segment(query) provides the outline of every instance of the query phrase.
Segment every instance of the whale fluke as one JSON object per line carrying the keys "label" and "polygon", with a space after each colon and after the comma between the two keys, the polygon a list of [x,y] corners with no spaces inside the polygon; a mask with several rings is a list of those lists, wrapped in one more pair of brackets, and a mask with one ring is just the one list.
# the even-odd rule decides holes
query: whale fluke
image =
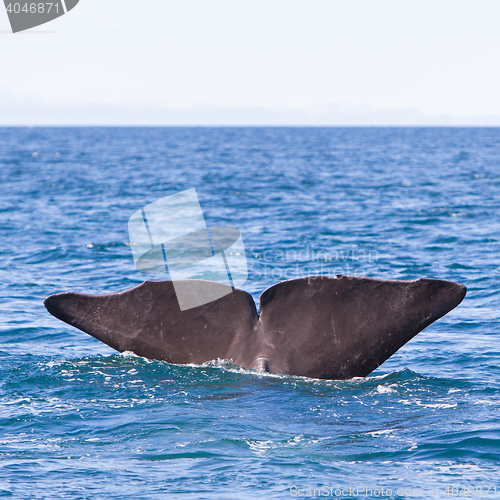
{"label": "whale fluke", "polygon": [[[449,281],[424,278],[412,281],[386,280],[339,275],[335,278],[314,276],[281,282],[264,291],[260,299],[260,318],[250,294],[237,289],[208,304],[181,311],[172,281],[147,281],[127,291],[101,295],[92,295],[69,292],[51,295],[43,303],[52,315],[100,340],[120,352],[131,351],[140,356],[180,364],[200,364],[215,359],[229,359],[241,366],[270,372],[324,379],[346,379],[368,375],[423,329],[456,307],[465,298],[466,286]],[[185,280],[181,286],[193,287],[193,293],[202,286],[227,286],[200,280]]]}

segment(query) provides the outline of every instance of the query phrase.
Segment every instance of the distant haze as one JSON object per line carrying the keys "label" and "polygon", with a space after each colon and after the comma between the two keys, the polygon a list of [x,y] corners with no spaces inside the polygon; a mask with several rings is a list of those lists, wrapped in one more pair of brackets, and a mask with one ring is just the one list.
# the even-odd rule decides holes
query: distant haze
{"label": "distant haze", "polygon": [[498,62],[500,2],[490,0],[477,3],[453,0],[409,2],[386,0],[181,0],[82,0],[71,12],[52,22],[23,33],[11,34],[5,9],[0,5],[0,125],[337,125],[500,125],[500,66]]}

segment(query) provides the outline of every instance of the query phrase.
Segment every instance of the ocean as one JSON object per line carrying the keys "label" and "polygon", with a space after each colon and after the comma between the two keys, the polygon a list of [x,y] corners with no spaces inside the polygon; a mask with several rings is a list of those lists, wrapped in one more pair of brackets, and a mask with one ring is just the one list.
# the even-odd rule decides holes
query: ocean
{"label": "ocean", "polygon": [[[312,497],[347,498],[500,498],[500,318],[500,128],[147,128],[0,128],[0,357],[0,496],[18,499],[236,499]],[[342,274],[389,279],[439,278],[463,283],[469,290],[462,304],[414,338],[367,378],[339,381],[257,373],[219,359],[199,367],[175,365],[122,354],[49,315],[42,303],[47,295],[67,291],[106,293],[124,290],[155,277],[135,270],[126,223],[133,213],[157,199],[196,187],[207,225],[231,225],[241,230],[250,274],[243,288],[257,300],[263,290],[280,280],[314,274]]]}

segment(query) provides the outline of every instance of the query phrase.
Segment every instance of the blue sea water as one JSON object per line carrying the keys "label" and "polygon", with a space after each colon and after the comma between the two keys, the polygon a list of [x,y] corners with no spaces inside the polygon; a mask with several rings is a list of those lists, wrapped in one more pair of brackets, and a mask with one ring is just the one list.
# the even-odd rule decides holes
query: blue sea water
{"label": "blue sea water", "polygon": [[[339,498],[500,498],[500,321],[500,128],[0,128],[0,496],[23,499],[84,498],[280,499],[307,496]],[[202,367],[171,365],[116,351],[49,315],[42,304],[44,297],[63,290],[96,293],[121,291],[153,277],[136,272],[128,243],[127,220],[137,210],[156,199],[195,187],[208,225],[230,225],[241,229],[250,271],[245,288],[257,299],[265,288],[282,279],[311,274],[344,274],[403,279],[426,277],[454,280],[469,287],[464,303],[418,335],[366,379],[332,381],[259,374],[219,359]]]}

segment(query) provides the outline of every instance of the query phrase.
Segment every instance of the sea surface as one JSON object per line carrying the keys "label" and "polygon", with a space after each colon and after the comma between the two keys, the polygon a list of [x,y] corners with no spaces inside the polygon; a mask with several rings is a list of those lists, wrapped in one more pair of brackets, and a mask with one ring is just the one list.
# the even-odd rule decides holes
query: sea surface
{"label": "sea surface", "polygon": [[[0,496],[18,499],[276,499],[320,496],[334,498],[500,498],[500,128],[137,128],[0,128]],[[277,281],[310,274],[342,274],[411,280],[424,276],[457,281],[469,287],[464,303],[414,338],[366,379],[333,381],[264,374],[243,369],[226,360],[216,360],[201,367],[172,365],[118,352],[51,316],[42,305],[46,295],[66,291],[97,293],[122,291],[154,277],[135,270],[126,223],[133,213],[157,199],[195,187],[208,225],[231,225],[241,230],[250,273],[244,288],[257,300],[263,290]]]}

